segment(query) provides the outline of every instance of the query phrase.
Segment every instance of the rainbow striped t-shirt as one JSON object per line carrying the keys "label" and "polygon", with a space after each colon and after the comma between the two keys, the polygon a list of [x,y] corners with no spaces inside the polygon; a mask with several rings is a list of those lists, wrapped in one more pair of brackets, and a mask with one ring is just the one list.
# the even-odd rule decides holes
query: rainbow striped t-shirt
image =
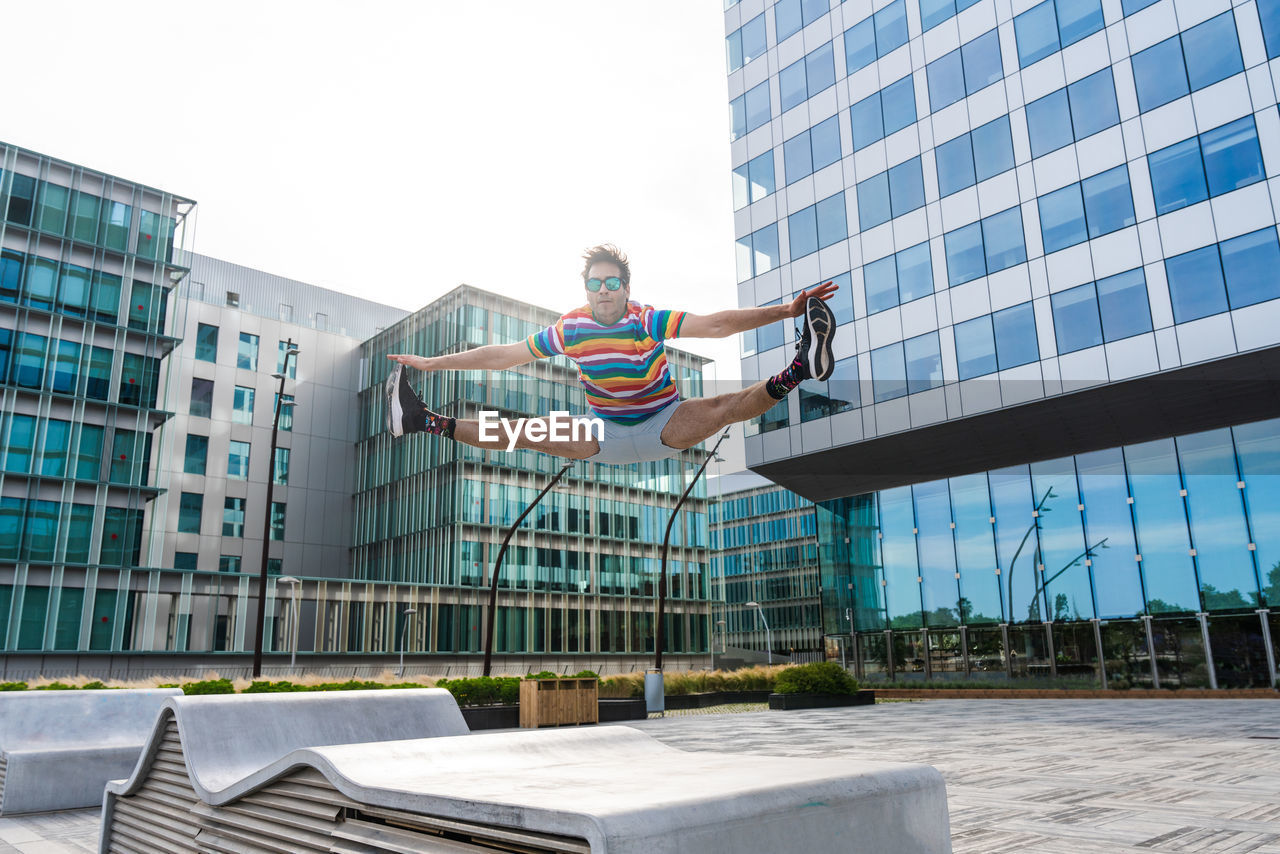
{"label": "rainbow striped t-shirt", "polygon": [[589,406],[599,417],[621,424],[638,424],[681,398],[669,372],[663,343],[666,339],[678,337],[687,312],[658,309],[629,300],[625,313],[616,323],[606,326],[595,322],[589,304],[563,315],[556,323],[528,337],[526,344],[536,358],[564,355],[576,362]]}

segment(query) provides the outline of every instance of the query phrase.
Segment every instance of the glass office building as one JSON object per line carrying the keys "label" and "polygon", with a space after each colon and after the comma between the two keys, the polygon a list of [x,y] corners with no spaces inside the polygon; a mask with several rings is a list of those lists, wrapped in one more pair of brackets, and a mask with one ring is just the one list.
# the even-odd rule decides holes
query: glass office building
{"label": "glass office building", "polygon": [[[1275,681],[1277,568],[1268,515],[1280,439],[1280,278],[1273,182],[1279,171],[1280,4],[1272,0],[963,0],[742,0],[725,6],[740,305],[772,304],[818,282],[837,281],[836,374],[825,384],[809,383],[759,422],[746,444],[749,467],[817,502],[825,631],[857,640],[858,666],[868,674],[934,676],[951,672],[1078,677],[1132,685],[1257,686]],[[787,361],[782,326],[745,338],[744,375],[767,377]]]}

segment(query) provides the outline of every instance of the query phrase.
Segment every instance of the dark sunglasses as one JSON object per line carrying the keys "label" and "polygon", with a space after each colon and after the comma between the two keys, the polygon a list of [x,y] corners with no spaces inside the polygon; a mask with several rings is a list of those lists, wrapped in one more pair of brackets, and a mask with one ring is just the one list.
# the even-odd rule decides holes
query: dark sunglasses
{"label": "dark sunglasses", "polygon": [[619,277],[613,276],[602,280],[598,278],[591,278],[586,281],[586,289],[594,293],[600,291],[602,285],[609,291],[617,291],[622,287],[623,283]]}

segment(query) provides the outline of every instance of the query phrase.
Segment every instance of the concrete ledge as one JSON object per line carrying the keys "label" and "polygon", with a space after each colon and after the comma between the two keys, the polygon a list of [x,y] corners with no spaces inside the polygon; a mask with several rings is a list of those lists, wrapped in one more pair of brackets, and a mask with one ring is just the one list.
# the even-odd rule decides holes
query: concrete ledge
{"label": "concrete ledge", "polygon": [[91,807],[100,803],[105,782],[128,774],[134,766],[163,702],[182,693],[177,688],[148,690],[87,690],[0,692],[0,753],[4,770],[0,780],[0,815]]}
{"label": "concrete ledge", "polygon": [[790,694],[774,693],[769,695],[768,702],[770,710],[796,710],[873,705],[875,701],[875,692],[870,690],[860,690],[852,694],[843,695],[829,694]]}
{"label": "concrete ledge", "polygon": [[[165,850],[192,849],[230,838],[256,850],[277,850],[290,825],[306,816],[309,845],[323,851],[343,840],[387,845],[379,850],[426,850],[440,839],[415,829],[446,828],[476,842],[515,839],[530,850],[660,854],[728,850],[750,854],[788,850],[913,854],[945,854],[951,850],[945,788],[940,774],[929,766],[681,752],[634,729],[618,726],[461,735],[440,734],[403,740],[333,742],[337,735],[379,737],[409,730],[438,710],[406,695],[437,693],[453,703],[446,691],[407,691],[175,698],[167,703],[131,779],[107,785],[100,850],[107,853],[116,834]],[[175,798],[175,774],[186,775],[190,804]],[[264,734],[245,727],[251,717],[254,723],[281,722]],[[248,713],[233,706],[250,698],[256,704]],[[301,701],[332,700],[324,710]],[[382,707],[395,695],[397,708]]]}

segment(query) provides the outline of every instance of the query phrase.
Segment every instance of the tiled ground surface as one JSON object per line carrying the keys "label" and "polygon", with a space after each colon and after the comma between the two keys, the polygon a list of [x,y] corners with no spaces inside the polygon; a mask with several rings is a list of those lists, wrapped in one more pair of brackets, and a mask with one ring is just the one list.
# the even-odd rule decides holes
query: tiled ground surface
{"label": "tiled ground surface", "polygon": [[[1280,854],[1280,700],[960,700],[889,704],[838,710],[681,715],[627,724],[681,749],[917,762],[936,765],[947,780],[954,854],[1166,854]],[[98,812],[91,810],[0,819],[0,854],[60,854],[96,850]]]}
{"label": "tiled ground surface", "polygon": [[917,762],[935,765],[947,780],[954,854],[1041,852],[1048,854],[1244,854],[1280,854],[1280,702],[1271,700],[954,700],[887,704],[859,708],[656,719],[629,724],[681,749]]}

